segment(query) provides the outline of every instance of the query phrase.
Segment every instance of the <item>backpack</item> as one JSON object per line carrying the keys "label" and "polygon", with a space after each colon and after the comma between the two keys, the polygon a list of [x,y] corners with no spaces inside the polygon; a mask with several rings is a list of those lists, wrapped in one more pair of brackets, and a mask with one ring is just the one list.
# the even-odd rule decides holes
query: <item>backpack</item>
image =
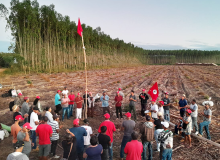
{"label": "backpack", "polygon": [[154,140],[154,126],[153,128],[149,128],[144,124],[143,123],[143,128],[144,128],[142,136],[141,140],[142,138],[142,141],[146,142],[144,141],[149,142],[150,142]]}
{"label": "backpack", "polygon": [[9,108],[11,112],[14,105],[14,101],[12,101],[9,103]]}

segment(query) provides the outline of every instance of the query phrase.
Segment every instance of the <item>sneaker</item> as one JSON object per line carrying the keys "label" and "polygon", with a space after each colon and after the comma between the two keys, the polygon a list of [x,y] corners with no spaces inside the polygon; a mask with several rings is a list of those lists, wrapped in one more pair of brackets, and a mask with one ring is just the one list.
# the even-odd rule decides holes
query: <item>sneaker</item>
{"label": "sneaker", "polygon": [[53,158],[58,159],[56,158],[60,158],[60,156],[55,155]]}
{"label": "sneaker", "polygon": [[198,135],[198,131],[196,131],[195,134]]}

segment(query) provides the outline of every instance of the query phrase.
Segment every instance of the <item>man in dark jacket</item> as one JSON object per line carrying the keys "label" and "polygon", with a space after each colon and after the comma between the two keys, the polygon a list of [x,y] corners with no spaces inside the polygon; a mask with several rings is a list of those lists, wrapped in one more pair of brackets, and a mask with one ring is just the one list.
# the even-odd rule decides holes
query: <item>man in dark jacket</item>
{"label": "man in dark jacket", "polygon": [[145,89],[143,89],[141,95],[140,93],[139,98],[141,101],[141,115],[144,116],[145,116],[145,113],[144,113],[146,109],[147,104],[147,100],[149,99],[148,95],[145,93]]}

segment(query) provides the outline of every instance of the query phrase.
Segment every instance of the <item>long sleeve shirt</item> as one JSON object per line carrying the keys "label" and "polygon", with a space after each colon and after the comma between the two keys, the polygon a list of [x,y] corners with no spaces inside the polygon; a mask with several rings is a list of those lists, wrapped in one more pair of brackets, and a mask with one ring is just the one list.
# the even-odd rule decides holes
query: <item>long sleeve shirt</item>
{"label": "long sleeve shirt", "polygon": [[24,115],[29,113],[29,106],[27,102],[23,102],[21,109],[22,116],[24,116]]}
{"label": "long sleeve shirt", "polygon": [[109,105],[108,100],[109,102],[109,96],[107,95],[105,95],[105,99],[104,100],[104,96],[100,96],[102,97],[100,99],[102,103],[102,107],[108,107]]}
{"label": "long sleeve shirt", "polygon": [[160,132],[160,134],[158,136],[158,141],[162,144],[164,149],[168,149],[166,147],[166,145],[170,144],[168,145],[172,146],[170,147],[173,148],[173,135],[172,131],[167,130],[165,131]]}

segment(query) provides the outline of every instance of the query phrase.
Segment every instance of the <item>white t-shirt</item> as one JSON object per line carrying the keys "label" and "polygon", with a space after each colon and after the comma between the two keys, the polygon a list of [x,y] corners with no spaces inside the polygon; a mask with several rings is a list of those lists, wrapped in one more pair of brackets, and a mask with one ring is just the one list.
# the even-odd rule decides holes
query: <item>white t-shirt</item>
{"label": "white t-shirt", "polygon": [[153,110],[157,111],[156,113],[152,112],[152,118],[159,118],[157,116],[158,109],[158,105],[156,104],[152,105],[151,103],[151,110]]}
{"label": "white t-shirt", "polygon": [[85,125],[81,127],[85,128],[86,132],[87,132],[87,136],[84,136],[84,145],[90,145],[90,135],[93,134],[92,129],[90,126],[85,126]]}
{"label": "white t-shirt", "polygon": [[38,123],[39,121],[37,113],[33,112],[32,111],[30,118],[30,126],[33,128],[30,130],[36,130],[36,129],[38,125],[35,124],[36,120]]}
{"label": "white t-shirt", "polygon": [[190,109],[195,110],[195,111],[191,113],[191,117],[197,117],[198,115],[198,108],[197,104],[193,104],[195,105],[191,104],[190,107]]}
{"label": "white t-shirt", "polygon": [[53,115],[48,111],[46,111],[45,116],[48,117],[48,122],[52,122],[53,120]]}
{"label": "white t-shirt", "polygon": [[68,97],[68,90],[64,90],[63,89],[62,94],[66,94]]}
{"label": "white t-shirt", "polygon": [[164,110],[163,105],[162,107],[158,107],[158,112],[161,112],[162,113],[162,117],[164,117]]}

